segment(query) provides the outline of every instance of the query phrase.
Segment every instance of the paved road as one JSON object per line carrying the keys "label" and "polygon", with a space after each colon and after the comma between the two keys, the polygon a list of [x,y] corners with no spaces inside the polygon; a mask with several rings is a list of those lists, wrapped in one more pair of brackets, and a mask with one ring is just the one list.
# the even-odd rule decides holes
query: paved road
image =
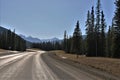
{"label": "paved road", "polygon": [[49,56],[48,55],[48,54],[43,51],[36,51],[32,52],[25,52],[17,54],[6,55],[4,56],[0,56],[0,80],[103,80],[101,79],[100,78],[83,71],[84,70],[81,70],[71,65],[65,63],[59,60],[53,58]]}

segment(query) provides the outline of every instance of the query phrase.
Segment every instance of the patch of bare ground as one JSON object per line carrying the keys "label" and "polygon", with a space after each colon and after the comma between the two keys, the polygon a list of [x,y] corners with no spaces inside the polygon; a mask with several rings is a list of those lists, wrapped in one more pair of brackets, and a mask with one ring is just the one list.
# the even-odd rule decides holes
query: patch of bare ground
{"label": "patch of bare ground", "polygon": [[51,51],[54,53],[58,56],[62,58],[71,60],[77,62],[81,64],[95,68],[100,70],[105,71],[109,73],[119,77],[120,75],[120,59],[109,58],[97,57],[93,57],[79,56],[78,60],[76,57],[76,55],[72,54],[68,54],[63,51],[57,50],[55,51]]}
{"label": "patch of bare ground", "polygon": [[0,53],[7,52],[7,50],[1,49],[0,48]]}
{"label": "patch of bare ground", "polygon": [[0,56],[8,55],[13,54],[15,54],[19,52],[20,51],[14,51],[2,49],[0,49]]}

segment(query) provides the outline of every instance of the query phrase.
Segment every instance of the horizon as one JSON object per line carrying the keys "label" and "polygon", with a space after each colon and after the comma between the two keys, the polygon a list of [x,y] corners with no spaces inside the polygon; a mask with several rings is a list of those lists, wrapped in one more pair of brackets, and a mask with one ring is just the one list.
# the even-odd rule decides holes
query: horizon
{"label": "horizon", "polygon": [[[13,31],[15,29],[17,34],[21,34],[26,36],[30,36],[41,39],[48,39],[56,37],[60,39],[63,39],[64,31],[67,30],[67,34],[71,36],[73,32],[77,21],[78,19],[80,23],[80,28],[83,36],[84,34],[85,36],[85,23],[88,9],[89,10],[91,10],[91,8],[94,4],[94,10],[96,6],[96,2],[95,0],[91,0],[79,1],[80,0],[74,1],[67,1],[69,0],[64,1],[64,0],[59,1],[51,0],[53,1],[43,0],[45,1],[41,0],[30,1],[28,0],[24,1],[24,0],[19,1],[13,0],[12,1],[8,0],[1,0],[0,5],[0,11],[1,9],[0,16],[0,25],[5,28],[10,29]],[[107,26],[111,25],[114,14],[115,9],[114,0],[109,0],[109,2],[105,0],[101,0],[101,8],[104,12]],[[83,4],[84,3],[86,4]]]}

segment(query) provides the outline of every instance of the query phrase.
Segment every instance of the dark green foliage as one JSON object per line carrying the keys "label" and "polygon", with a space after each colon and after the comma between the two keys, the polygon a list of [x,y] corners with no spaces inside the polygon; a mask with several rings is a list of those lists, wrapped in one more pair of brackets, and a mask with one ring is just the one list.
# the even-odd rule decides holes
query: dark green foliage
{"label": "dark green foliage", "polygon": [[86,32],[87,36],[86,40],[87,44],[87,54],[85,55],[90,56],[96,56],[95,51],[95,38],[94,25],[94,7],[92,7],[91,14],[90,13],[88,10],[86,25]]}
{"label": "dark green foliage", "polygon": [[86,41],[87,45],[86,49],[87,47],[87,56],[94,56],[107,57],[111,57],[120,58],[120,0],[116,0],[115,5],[116,3],[116,8],[115,15],[112,22],[112,27],[109,27],[109,29],[107,35],[107,37],[105,32],[106,26],[104,13],[105,12],[101,11],[101,7],[100,0],[98,0],[96,10],[96,18],[94,18],[94,10],[92,6],[91,15],[89,11],[88,10],[86,25],[87,28],[86,29],[87,36]]}
{"label": "dark green foliage", "polygon": [[63,46],[63,50],[68,53],[72,52],[71,51],[72,38],[73,37],[68,38],[67,33],[65,30],[64,35]]}
{"label": "dark green foliage", "polygon": [[64,35],[63,46],[63,50],[66,51],[67,51],[67,33],[65,29]]}
{"label": "dark green foliage", "polygon": [[[95,34],[99,34],[100,30],[100,6],[101,8],[100,0],[98,0],[96,10],[96,20],[95,31],[97,33]],[[98,35],[96,35],[98,36],[100,35]]]}
{"label": "dark green foliage", "polygon": [[32,43],[32,48],[38,48],[39,49],[48,51],[53,50],[61,50],[62,48],[62,46],[60,42],[43,42],[41,43]]}
{"label": "dark green foliage", "polygon": [[98,0],[96,10],[96,18],[95,31],[95,39],[96,39],[95,43],[96,41],[95,46],[96,56],[101,56],[100,50],[101,52],[100,46],[101,48],[100,44],[101,46],[100,41],[100,6],[101,8],[100,0]]}
{"label": "dark green foliage", "polygon": [[110,25],[109,28],[107,35],[107,38],[106,43],[107,41],[106,46],[106,56],[109,57],[113,57],[114,51],[114,28],[112,24],[112,28]]}
{"label": "dark green foliage", "polygon": [[82,43],[82,36],[79,26],[79,22],[78,20],[74,31],[73,36],[68,37],[65,30],[64,35],[63,46],[64,44],[63,49],[63,50],[68,53],[75,54],[77,54],[77,58],[78,56],[78,55],[82,54],[83,50]]}
{"label": "dark green foliage", "polygon": [[101,11],[100,6],[101,8],[100,0],[98,0],[96,10],[96,16],[95,18],[94,11],[94,7],[92,7],[91,14],[90,13],[88,10],[86,25],[86,27],[87,39],[86,37],[87,47],[86,46],[87,49],[87,56],[98,56],[105,57],[106,55],[105,56],[106,52],[106,44],[105,29],[106,27],[104,15],[103,11]]}
{"label": "dark green foliage", "polygon": [[100,56],[101,56],[105,57],[106,55],[106,50],[105,52],[106,48],[106,43],[105,30],[106,26],[103,10],[101,13],[101,31],[100,35],[101,33],[100,38],[100,48],[101,48],[100,52]]}
{"label": "dark green foliage", "polygon": [[82,54],[82,42],[81,44],[82,40],[82,34],[79,27],[79,22],[78,20],[73,34],[72,45],[72,52],[77,54],[78,55]]}
{"label": "dark green foliage", "polygon": [[115,5],[116,3],[116,9],[114,18],[115,24],[115,37],[114,40],[115,38],[114,43],[115,43],[114,46],[114,55],[112,55],[116,58],[120,58],[120,0],[116,0]]}
{"label": "dark green foliage", "polygon": [[68,38],[67,39],[67,47],[66,52],[69,53],[71,52],[72,44],[72,39],[74,38],[70,37]]}
{"label": "dark green foliage", "polygon": [[[26,41],[16,34],[15,33],[15,29],[13,32],[10,30],[6,30],[8,29],[4,30],[1,30],[0,33],[0,48],[9,50],[13,50],[24,51],[26,50]],[[2,28],[1,27],[1,29],[2,29]]]}
{"label": "dark green foliage", "polygon": [[101,51],[101,39],[100,41],[101,37],[101,26],[100,21],[101,23],[100,13],[100,9],[101,3],[100,5],[100,0],[98,0],[96,10],[96,17],[95,19],[94,11],[94,7],[92,7],[91,14],[90,13],[88,10],[86,25],[86,29],[87,37],[86,39],[87,45],[86,49],[87,47],[87,54],[85,55],[90,56],[102,56]]}

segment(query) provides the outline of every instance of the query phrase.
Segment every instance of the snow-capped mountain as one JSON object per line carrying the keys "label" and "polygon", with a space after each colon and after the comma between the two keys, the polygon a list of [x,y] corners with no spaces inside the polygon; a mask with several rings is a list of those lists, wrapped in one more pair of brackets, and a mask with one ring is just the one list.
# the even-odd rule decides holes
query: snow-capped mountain
{"label": "snow-capped mountain", "polygon": [[46,39],[41,39],[41,42],[50,42],[48,41],[52,42],[57,41],[61,41],[59,39],[55,37],[56,38]]}
{"label": "snow-capped mountain", "polygon": [[37,38],[34,38],[30,36],[26,37],[26,36],[20,34],[20,35],[23,39],[27,41],[32,42],[38,43],[42,41],[41,40]]}
{"label": "snow-capped mountain", "polygon": [[34,43],[46,42],[50,42],[48,41],[52,42],[56,41],[60,41],[60,39],[56,38],[47,39],[43,39],[35,38],[31,36],[26,37],[26,36],[20,34],[21,37],[27,41]]}

